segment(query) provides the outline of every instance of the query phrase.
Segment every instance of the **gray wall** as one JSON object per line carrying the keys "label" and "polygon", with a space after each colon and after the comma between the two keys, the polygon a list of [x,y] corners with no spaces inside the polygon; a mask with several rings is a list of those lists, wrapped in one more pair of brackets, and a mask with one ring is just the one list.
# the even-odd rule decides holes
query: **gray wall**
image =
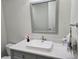
{"label": "gray wall", "polygon": [[24,33],[26,29],[25,30],[26,26],[26,20],[29,19],[28,15],[27,11],[28,13],[28,8],[26,0],[4,0],[4,5],[3,3],[4,7],[3,5],[4,9],[3,10],[5,14],[5,18],[4,16],[5,19],[7,31],[8,42],[10,42],[10,41],[15,43],[16,42],[17,42],[23,39]]}
{"label": "gray wall", "polygon": [[[71,6],[71,1],[69,0],[58,0],[59,2],[59,13],[58,22],[59,20],[58,28],[58,32],[59,30],[58,34],[52,35],[54,34],[50,35],[52,34],[49,35],[49,34],[44,35],[45,37],[54,41],[56,41],[60,42],[62,40],[63,36],[67,35],[69,32],[70,16]],[[41,35],[42,34],[33,34],[33,37],[37,38],[36,37],[38,38],[39,37],[40,39]],[[28,28],[27,30],[29,30]],[[29,21],[29,23],[30,23],[30,22]]]}
{"label": "gray wall", "polygon": [[[7,29],[7,32],[8,42],[14,42],[15,43],[19,41],[24,39],[24,32],[31,33],[32,29],[31,31],[31,21],[30,14],[29,1],[27,0],[4,0],[5,4],[4,2],[4,9],[3,9],[5,14],[5,18],[4,16],[5,20]],[[59,33],[55,35],[51,34],[50,35],[46,34],[45,36],[49,39],[50,39],[60,42],[62,40],[63,36],[68,34],[69,30],[70,18],[70,13],[71,1],[69,0],[59,0],[59,25],[58,23],[59,29],[58,27],[59,31],[58,29]],[[32,34],[32,36],[36,38],[36,37],[39,38],[41,37],[41,34]]]}
{"label": "gray wall", "polygon": [[[24,39],[24,32],[31,33],[32,29],[31,31],[31,21],[30,14],[29,1],[27,0],[4,0],[5,3],[3,4],[4,6],[3,10],[5,15],[4,19],[5,19],[7,31],[7,34],[8,42],[15,42],[13,43],[19,42],[19,41]],[[59,0],[59,25],[58,23],[59,28],[58,29],[59,33],[55,35],[51,34],[50,35],[48,34],[45,35],[47,39],[48,38],[49,40],[58,41],[56,42],[61,42],[62,39],[64,35],[67,35],[69,31],[70,16],[70,6],[71,8],[70,4],[71,6],[71,1],[69,0]],[[39,38],[40,38],[42,34],[32,34],[32,36],[36,38],[36,37]]]}
{"label": "gray wall", "polygon": [[[3,7],[2,6],[4,5],[1,5],[1,56],[2,56],[6,55],[5,46],[7,43],[7,36],[5,24],[4,15],[3,11]],[[2,4],[3,4],[3,3],[2,2]]]}
{"label": "gray wall", "polygon": [[[78,23],[78,0],[72,0],[71,3],[71,19],[70,22],[71,20],[71,24],[75,24]],[[72,27],[72,33],[73,41],[76,40],[78,40],[78,28],[74,27]]]}
{"label": "gray wall", "polygon": [[74,25],[74,23],[78,22],[78,0],[72,0],[71,3],[71,23],[73,23]]}
{"label": "gray wall", "polygon": [[[29,32],[31,33],[31,23],[30,20],[31,22],[30,18],[31,20],[30,15],[29,11],[30,13],[29,3],[28,2],[30,1],[26,0],[2,0],[1,15],[1,49],[2,55],[5,55],[5,50],[4,52],[5,48],[4,50],[6,43],[7,45],[7,39],[9,43],[10,42],[14,42],[15,43],[21,40],[23,40],[24,36],[24,32],[30,33]],[[73,1],[69,0],[59,0],[59,26],[58,24],[59,28],[59,33],[55,35],[47,35],[49,34],[45,35],[47,38],[52,38],[52,40],[59,41],[60,43],[62,36],[63,38],[63,36],[68,34],[69,30],[70,18],[72,23],[73,22],[74,22],[75,18],[77,21],[77,17],[74,16],[76,16],[78,12],[77,11],[77,1],[79,0],[71,0]],[[33,37],[41,37],[41,34],[33,34]],[[74,17],[73,18],[73,19],[70,17]],[[71,6],[72,4],[72,8]]]}

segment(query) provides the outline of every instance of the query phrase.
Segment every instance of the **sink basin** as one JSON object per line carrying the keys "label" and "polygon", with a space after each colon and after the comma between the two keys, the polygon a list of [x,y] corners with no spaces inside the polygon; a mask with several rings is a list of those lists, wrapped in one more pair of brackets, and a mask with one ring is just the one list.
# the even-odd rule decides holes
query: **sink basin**
{"label": "sink basin", "polygon": [[43,41],[42,43],[42,40],[32,40],[26,44],[27,47],[38,48],[42,49],[49,50],[51,49],[53,45],[52,41]]}

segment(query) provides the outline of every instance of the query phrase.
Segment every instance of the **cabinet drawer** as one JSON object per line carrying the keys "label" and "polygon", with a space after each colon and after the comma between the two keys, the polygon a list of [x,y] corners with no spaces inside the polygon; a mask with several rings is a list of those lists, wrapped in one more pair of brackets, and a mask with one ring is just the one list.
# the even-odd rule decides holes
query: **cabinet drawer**
{"label": "cabinet drawer", "polygon": [[24,58],[24,53],[16,51],[14,51],[14,57]]}
{"label": "cabinet drawer", "polygon": [[53,58],[41,56],[37,56],[37,59],[59,59],[57,58]]}
{"label": "cabinet drawer", "polygon": [[54,59],[52,58],[42,57],[38,57],[38,59]]}
{"label": "cabinet drawer", "polygon": [[25,59],[20,57],[15,56],[14,55],[13,59]]}
{"label": "cabinet drawer", "polygon": [[25,59],[36,59],[36,55],[27,53],[25,55]]}

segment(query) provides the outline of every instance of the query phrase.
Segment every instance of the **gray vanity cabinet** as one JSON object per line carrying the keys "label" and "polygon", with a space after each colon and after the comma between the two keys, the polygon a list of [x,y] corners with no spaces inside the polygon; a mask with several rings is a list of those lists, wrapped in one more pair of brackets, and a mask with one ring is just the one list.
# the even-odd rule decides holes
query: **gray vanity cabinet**
{"label": "gray vanity cabinet", "polygon": [[17,51],[11,50],[11,59],[24,59],[25,54],[21,52]]}
{"label": "gray vanity cabinet", "polygon": [[37,59],[59,59],[57,58],[52,58],[41,56],[37,56]]}
{"label": "gray vanity cabinet", "polygon": [[39,56],[38,55],[38,59],[50,59],[50,58]]}
{"label": "gray vanity cabinet", "polygon": [[11,50],[11,59],[36,59],[36,56],[34,54],[26,53],[14,50]]}
{"label": "gray vanity cabinet", "polygon": [[25,57],[24,59],[36,59],[36,55],[27,53],[26,52]]}
{"label": "gray vanity cabinet", "polygon": [[58,59],[56,58],[50,58],[46,57],[33,54],[29,53],[21,52],[22,51],[11,50],[11,59]]}

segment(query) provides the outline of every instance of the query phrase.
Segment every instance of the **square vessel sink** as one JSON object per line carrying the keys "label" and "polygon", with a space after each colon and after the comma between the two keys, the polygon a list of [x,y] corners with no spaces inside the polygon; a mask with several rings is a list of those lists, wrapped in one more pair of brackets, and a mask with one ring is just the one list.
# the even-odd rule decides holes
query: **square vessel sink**
{"label": "square vessel sink", "polygon": [[52,41],[48,41],[36,40],[32,40],[29,42],[27,42],[26,46],[29,47],[42,49],[49,50],[52,48],[53,44],[53,42]]}

